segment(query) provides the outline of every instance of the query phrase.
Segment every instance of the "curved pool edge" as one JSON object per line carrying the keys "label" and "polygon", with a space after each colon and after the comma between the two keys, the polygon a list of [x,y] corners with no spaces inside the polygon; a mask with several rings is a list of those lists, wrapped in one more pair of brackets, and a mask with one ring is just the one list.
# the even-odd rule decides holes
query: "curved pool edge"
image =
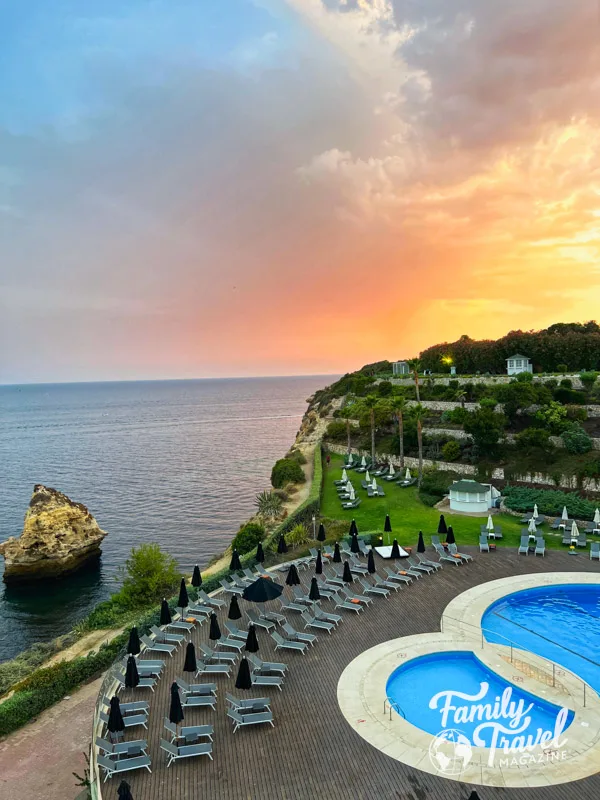
{"label": "curved pool edge", "polygon": [[[528,652],[525,672],[510,663],[510,647],[482,641],[481,629],[474,620],[480,620],[486,608],[493,600],[521,589],[564,583],[600,583],[600,576],[568,573],[548,573],[502,579],[478,586],[458,596],[445,608],[444,615],[450,607],[466,619],[448,625],[454,614],[446,615],[443,632],[417,635],[391,640],[364,652],[346,667],[338,683],[338,704],[347,721],[360,736],[389,756],[417,769],[452,780],[474,784],[515,788],[547,786],[575,781],[597,773],[600,760],[600,699],[591,687],[584,708],[581,680],[565,671],[555,687],[546,685],[543,680],[547,672],[547,661]],[[398,666],[420,656],[444,651],[464,651],[473,653],[481,662],[504,680],[556,705],[566,706],[575,712],[575,717],[567,732],[569,757],[565,761],[488,766],[489,751],[484,748],[473,748],[473,761],[459,776],[447,775],[436,769],[429,758],[429,748],[435,737],[409,723],[395,712],[384,714],[385,686],[390,675]]]}

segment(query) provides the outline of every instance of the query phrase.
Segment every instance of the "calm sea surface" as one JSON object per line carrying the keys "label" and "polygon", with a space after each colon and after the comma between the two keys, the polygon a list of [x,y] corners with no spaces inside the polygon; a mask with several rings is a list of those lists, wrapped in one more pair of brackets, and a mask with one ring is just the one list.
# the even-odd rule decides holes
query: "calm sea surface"
{"label": "calm sea surface", "polygon": [[19,535],[34,483],[43,483],[86,505],[106,532],[100,567],[57,581],[49,581],[26,588],[0,588],[0,661],[8,659],[35,641],[45,641],[65,632],[94,606],[118,587],[113,576],[134,545],[155,541],[175,557],[183,571],[190,571],[197,562],[201,567],[228,544],[240,523],[252,513],[255,495],[268,486],[271,464],[291,446],[306,407],[306,399],[317,389],[333,381],[334,377],[310,377],[49,385],[0,387],[0,540]]}

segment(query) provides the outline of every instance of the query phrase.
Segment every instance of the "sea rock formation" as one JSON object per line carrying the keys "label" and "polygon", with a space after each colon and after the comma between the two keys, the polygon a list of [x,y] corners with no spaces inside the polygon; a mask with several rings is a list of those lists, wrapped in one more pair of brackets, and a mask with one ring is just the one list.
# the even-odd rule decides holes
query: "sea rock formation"
{"label": "sea rock formation", "polygon": [[77,503],[57,490],[41,485],[35,485],[25,517],[23,530],[19,538],[12,537],[0,544],[0,553],[5,559],[4,581],[9,583],[61,576],[77,569],[86,562],[99,556],[101,542],[107,534],[101,529],[93,516],[83,504]]}

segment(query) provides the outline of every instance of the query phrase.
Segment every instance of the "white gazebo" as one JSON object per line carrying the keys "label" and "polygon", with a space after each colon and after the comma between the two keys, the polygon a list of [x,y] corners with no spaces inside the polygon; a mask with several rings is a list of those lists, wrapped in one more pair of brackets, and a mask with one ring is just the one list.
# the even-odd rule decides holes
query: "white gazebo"
{"label": "white gazebo", "polygon": [[455,511],[477,513],[484,513],[493,507],[494,500],[499,494],[495,488],[489,484],[483,484],[471,479],[461,479],[450,486],[449,494],[450,502],[450,509]]}
{"label": "white gazebo", "polygon": [[507,374],[510,376],[525,372],[533,373],[533,366],[529,358],[520,354],[516,354],[506,359],[507,367]]}

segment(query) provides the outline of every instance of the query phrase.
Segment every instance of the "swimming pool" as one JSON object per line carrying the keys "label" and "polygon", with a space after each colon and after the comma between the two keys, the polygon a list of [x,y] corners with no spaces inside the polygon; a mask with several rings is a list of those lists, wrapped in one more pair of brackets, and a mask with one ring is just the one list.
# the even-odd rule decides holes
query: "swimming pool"
{"label": "swimming pool", "polygon": [[453,731],[464,735],[471,745],[482,747],[501,747],[501,738],[518,745],[517,737],[531,737],[533,741],[547,731],[549,741],[554,737],[557,727],[562,731],[571,724],[574,714],[529,693],[509,683],[486,667],[472,652],[464,651],[434,653],[415,658],[394,670],[387,681],[386,692],[389,699],[399,707],[401,716],[417,727],[435,736],[444,731]]}
{"label": "swimming pool", "polygon": [[495,602],[484,612],[481,622],[487,641],[508,645],[508,639],[516,646],[555,662],[579,676],[600,694],[600,586],[593,584],[559,584],[551,586],[528,589],[510,594]]}

